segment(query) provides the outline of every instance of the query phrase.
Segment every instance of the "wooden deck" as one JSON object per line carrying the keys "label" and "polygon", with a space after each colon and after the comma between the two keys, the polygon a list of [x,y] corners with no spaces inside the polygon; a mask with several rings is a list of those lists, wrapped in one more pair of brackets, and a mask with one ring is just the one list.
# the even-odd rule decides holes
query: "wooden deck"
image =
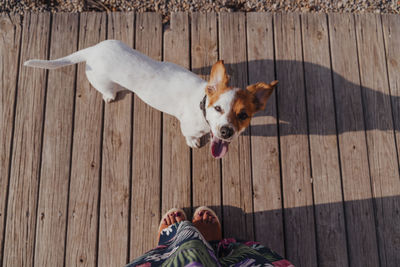
{"label": "wooden deck", "polygon": [[[389,15],[229,13],[221,14],[173,14],[170,25],[163,25],[158,14],[104,13],[59,14],[42,13],[19,16],[0,15],[0,100],[0,266],[121,266],[154,246],[160,216],[172,207],[183,207],[189,215],[196,206],[210,205],[222,219],[224,236],[259,240],[285,256],[298,266],[400,266],[400,189],[399,166],[400,136],[400,16]],[[253,119],[251,127],[230,146],[230,150],[224,160],[213,160],[207,147],[194,151],[187,147],[176,120],[149,107],[131,93],[122,94],[116,102],[104,105],[101,95],[91,88],[84,74],[84,64],[51,71],[23,67],[21,63],[30,58],[57,58],[105,39],[120,39],[153,58],[178,63],[205,77],[216,60],[224,59],[231,77],[231,84],[243,87],[253,82],[280,80],[277,92],[268,102],[267,110]]]}

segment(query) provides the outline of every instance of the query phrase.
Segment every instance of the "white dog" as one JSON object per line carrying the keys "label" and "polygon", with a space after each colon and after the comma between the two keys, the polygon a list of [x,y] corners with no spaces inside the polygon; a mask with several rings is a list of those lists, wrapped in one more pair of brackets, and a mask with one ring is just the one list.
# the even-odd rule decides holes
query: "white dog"
{"label": "white dog", "polygon": [[267,84],[262,82],[248,86],[245,90],[228,86],[228,77],[222,61],[215,63],[212,68],[210,78],[208,82],[191,72],[173,63],[155,61],[119,41],[113,40],[107,40],[96,45],[76,52],[68,56],[54,60],[28,60],[23,65],[48,69],[53,69],[86,61],[86,74],[89,81],[103,96],[104,101],[109,102],[115,99],[117,92],[117,84],[135,93],[145,102],[154,108],[174,116],[180,121],[181,130],[186,139],[187,144],[191,147],[200,147],[200,138],[210,132],[212,138],[211,151],[214,158],[221,158],[227,153],[229,143],[243,131],[249,124],[251,118],[255,112],[264,109],[267,101],[278,81]]}

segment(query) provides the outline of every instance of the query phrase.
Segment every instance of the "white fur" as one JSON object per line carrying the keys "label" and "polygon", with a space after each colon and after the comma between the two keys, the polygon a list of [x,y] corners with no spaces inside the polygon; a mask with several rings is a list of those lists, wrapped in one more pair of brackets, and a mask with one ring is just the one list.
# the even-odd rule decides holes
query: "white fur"
{"label": "white fur", "polygon": [[[30,60],[24,63],[25,66],[30,66],[49,69],[57,68],[85,61],[86,65],[86,74],[89,81],[103,96],[104,101],[109,102],[115,99],[117,92],[115,83],[137,94],[145,102],[154,108],[174,116],[180,120],[181,130],[186,139],[187,144],[192,147],[200,147],[200,137],[209,132],[210,128],[203,116],[199,105],[205,94],[205,89],[207,82],[191,72],[173,63],[155,61],[119,41],[113,40],[107,40],[96,45],[76,52],[66,57],[54,60]],[[219,128],[227,123],[227,116],[232,105],[234,94],[233,90],[222,95],[217,103],[224,109],[224,116],[215,115],[209,107],[207,117],[212,129],[213,134],[219,136]]]}

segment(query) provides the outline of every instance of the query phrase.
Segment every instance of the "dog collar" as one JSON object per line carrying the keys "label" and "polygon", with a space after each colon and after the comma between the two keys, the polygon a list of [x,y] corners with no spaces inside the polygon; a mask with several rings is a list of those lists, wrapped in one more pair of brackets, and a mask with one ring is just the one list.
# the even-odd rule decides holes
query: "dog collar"
{"label": "dog collar", "polygon": [[206,119],[207,124],[209,124],[208,120],[206,118],[206,111],[205,104],[206,106],[207,95],[205,95],[200,103],[200,110],[201,108],[205,121]]}

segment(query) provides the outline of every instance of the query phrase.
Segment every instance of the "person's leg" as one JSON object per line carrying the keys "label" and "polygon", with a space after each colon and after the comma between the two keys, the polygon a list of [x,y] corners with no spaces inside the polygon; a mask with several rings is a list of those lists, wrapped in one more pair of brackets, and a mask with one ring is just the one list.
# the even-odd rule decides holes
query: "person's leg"
{"label": "person's leg", "polygon": [[186,216],[182,210],[172,209],[164,215],[161,221],[158,233],[159,237],[158,246],[154,249],[148,252],[127,265],[128,267],[137,266],[215,266],[219,266],[213,250],[198,230],[188,221],[186,221]]}
{"label": "person's leg", "polygon": [[187,217],[183,210],[174,208],[168,211],[162,218],[159,226],[158,235],[158,246],[155,248],[147,252],[143,255],[137,258],[133,261],[129,263],[126,267],[141,266],[158,266],[162,264],[165,260],[165,256],[169,253],[171,248],[168,244],[169,240],[174,238],[177,233],[177,229],[179,224],[185,221]]}
{"label": "person's leg", "polygon": [[260,243],[251,241],[245,242],[238,241],[233,238],[228,238],[230,239],[225,239],[218,243],[216,253],[219,257],[219,261],[222,266],[231,266],[232,264],[236,264],[239,266],[251,266],[256,265],[265,266],[288,267],[294,267],[290,262],[284,259],[279,255],[271,250],[261,245]]}
{"label": "person's leg", "polygon": [[214,251],[210,244],[207,242],[197,228],[193,226],[193,224],[188,221],[184,221],[177,225],[177,232],[174,238],[169,240],[169,247],[174,248],[173,251],[165,261],[162,266],[188,266],[192,267],[197,266],[219,266],[219,264]]}
{"label": "person's leg", "polygon": [[193,216],[192,222],[194,226],[198,229],[207,241],[211,241],[220,240],[222,239],[222,236],[221,225],[217,216],[214,211],[207,207],[204,206],[197,208]]}
{"label": "person's leg", "polygon": [[168,241],[175,237],[178,228],[176,224],[181,222],[187,220],[187,217],[184,211],[180,209],[174,208],[170,210],[162,217],[159,227],[158,234],[158,246],[160,246],[167,245]]}
{"label": "person's leg", "polygon": [[237,241],[233,238],[221,240],[222,238],[221,226],[217,216],[214,211],[213,211],[207,207],[200,207],[195,212],[193,216],[192,223],[201,233],[207,241],[211,242],[220,265],[223,266],[230,266],[235,264],[247,266],[253,265],[286,267],[293,266],[290,262],[284,259],[271,250],[255,242],[245,242],[245,243]]}

